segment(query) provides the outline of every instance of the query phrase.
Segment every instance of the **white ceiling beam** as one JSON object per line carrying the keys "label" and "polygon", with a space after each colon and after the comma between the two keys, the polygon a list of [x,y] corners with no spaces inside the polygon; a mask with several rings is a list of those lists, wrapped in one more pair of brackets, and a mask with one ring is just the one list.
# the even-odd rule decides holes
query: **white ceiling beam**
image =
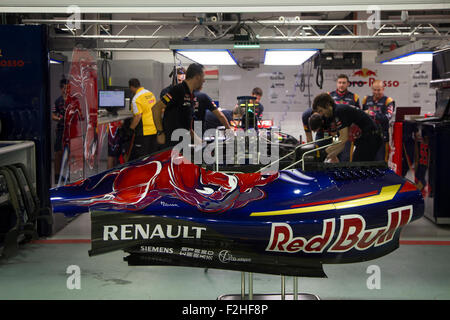
{"label": "white ceiling beam", "polygon": [[450,9],[450,4],[448,0],[398,0],[394,2],[390,0],[380,0],[375,3],[369,0],[304,0],[300,2],[296,0],[284,0],[275,4],[272,0],[248,0],[244,3],[239,0],[228,0],[225,5],[223,1],[212,0],[208,1],[202,0],[192,0],[188,2],[183,0],[172,0],[169,6],[166,0],[154,0],[149,4],[149,0],[128,0],[125,6],[123,1],[115,0],[99,0],[94,2],[90,0],[79,0],[75,2],[71,0],[40,0],[36,5],[37,1],[29,0],[2,0],[0,4],[0,12],[11,13],[67,13],[67,9],[76,4],[81,13],[242,13],[307,12],[326,12],[349,11],[366,11],[375,5],[380,10],[446,10]]}

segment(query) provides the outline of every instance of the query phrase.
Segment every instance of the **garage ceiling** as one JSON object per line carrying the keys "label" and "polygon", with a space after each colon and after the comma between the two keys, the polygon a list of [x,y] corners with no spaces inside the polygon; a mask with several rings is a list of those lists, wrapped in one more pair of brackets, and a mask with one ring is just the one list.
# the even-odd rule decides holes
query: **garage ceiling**
{"label": "garage ceiling", "polygon": [[[214,0],[173,0],[169,2],[164,0],[130,0],[125,2],[121,0],[98,0],[94,2],[90,0],[79,0],[75,3],[71,0],[3,0],[0,5],[0,12],[36,12],[45,13],[66,12],[67,8],[76,4],[83,12],[124,13],[135,13],[150,12],[154,13],[175,12],[179,13],[186,12],[196,13],[219,12],[308,12],[345,11],[366,11],[369,6],[373,6],[375,2],[368,0],[283,0],[277,1],[275,6],[273,0],[248,0],[244,2],[239,0],[218,1]],[[381,10],[430,10],[445,10],[450,8],[449,0],[395,0],[378,0],[375,5]]]}
{"label": "garage ceiling", "polygon": [[[299,47],[319,48],[330,51],[376,51],[381,52],[413,42],[422,40],[431,47],[439,47],[450,42],[450,2],[446,0],[400,0],[395,2],[380,0],[373,8],[371,0],[324,0],[305,1],[281,0],[273,7],[273,0],[249,0],[243,5],[241,0],[229,0],[225,7],[222,2],[193,0],[189,2],[179,0],[171,1],[169,6],[166,1],[131,0],[126,2],[114,0],[97,1],[85,0],[76,1],[79,7],[70,7],[72,0],[42,0],[37,6],[35,1],[5,0],[0,3],[0,12],[14,12],[1,16],[15,16],[18,20],[12,23],[45,24],[50,26],[51,49],[55,51],[69,50],[77,45],[96,50],[118,52],[115,56],[126,57],[127,52],[134,52],[134,57],[139,52],[141,57],[148,56],[148,51],[153,51],[152,56],[160,56],[162,62],[173,61],[173,54],[166,49],[179,46],[232,49],[240,63],[261,62],[264,48],[278,48]],[[261,50],[233,49],[236,42],[259,43]],[[370,27],[372,23],[377,23],[376,27]],[[157,55],[155,49],[162,49]]]}

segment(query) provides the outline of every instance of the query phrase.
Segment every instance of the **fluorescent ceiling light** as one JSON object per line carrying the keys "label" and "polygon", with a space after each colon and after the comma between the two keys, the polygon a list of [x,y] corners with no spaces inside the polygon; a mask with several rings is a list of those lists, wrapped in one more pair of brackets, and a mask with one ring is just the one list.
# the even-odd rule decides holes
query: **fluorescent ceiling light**
{"label": "fluorescent ceiling light", "polygon": [[128,39],[105,39],[104,42],[107,43],[125,43],[129,41]]}
{"label": "fluorescent ceiling light", "polygon": [[383,64],[395,65],[410,64],[419,64],[425,62],[431,62],[432,60],[432,56],[433,52],[427,52],[414,52],[406,54],[402,56],[396,57],[388,60],[382,61],[380,62]]}
{"label": "fluorescent ceiling light", "polygon": [[234,49],[258,49],[260,48],[260,44],[253,44],[237,43],[239,44],[234,44]]}
{"label": "fluorescent ceiling light", "polygon": [[203,65],[235,65],[237,64],[230,52],[228,50],[222,49],[197,50],[191,49],[181,49],[176,52],[194,61]]}
{"label": "fluorescent ceiling light", "polygon": [[407,32],[381,32],[377,35],[380,36],[401,36],[407,35],[409,36],[414,35],[418,35],[421,33],[417,32],[412,33],[414,34]]}
{"label": "fluorescent ceiling light", "polygon": [[312,57],[318,50],[316,49],[299,49],[295,50],[287,49],[266,49],[265,54],[264,65],[300,65]]}
{"label": "fluorescent ceiling light", "polygon": [[64,62],[56,60],[51,58],[50,60],[50,64],[61,64]]}

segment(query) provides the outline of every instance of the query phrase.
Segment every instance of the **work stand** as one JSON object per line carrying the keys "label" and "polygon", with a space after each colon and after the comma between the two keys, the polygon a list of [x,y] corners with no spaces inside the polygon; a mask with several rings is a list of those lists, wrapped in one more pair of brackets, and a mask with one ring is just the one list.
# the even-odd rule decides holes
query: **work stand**
{"label": "work stand", "polygon": [[253,294],[253,273],[248,273],[248,294],[246,294],[245,285],[246,284],[245,277],[245,272],[241,272],[241,294],[226,294],[222,295],[217,298],[219,300],[321,300],[317,295],[306,293],[298,293],[298,278],[293,276],[293,293],[286,293],[286,280],[284,275],[281,275],[281,294]]}

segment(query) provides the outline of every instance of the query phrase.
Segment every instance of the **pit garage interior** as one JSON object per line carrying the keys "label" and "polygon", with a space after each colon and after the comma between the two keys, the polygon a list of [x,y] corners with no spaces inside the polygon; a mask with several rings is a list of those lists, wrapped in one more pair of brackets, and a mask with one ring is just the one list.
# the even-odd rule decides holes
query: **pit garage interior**
{"label": "pit garage interior", "polygon": [[[349,0],[283,1],[277,5],[270,1],[207,1],[171,1],[80,1],[35,1],[5,0],[0,2],[0,70],[2,87],[7,89],[0,89],[1,137],[1,166],[22,163],[30,178],[40,210],[32,239],[24,237],[11,252],[2,244],[0,251],[0,299],[63,300],[91,299],[176,300],[214,300],[221,296],[241,293],[243,274],[247,291],[251,275],[253,294],[278,294],[285,289],[288,300],[293,290],[316,295],[322,300],[450,300],[450,206],[441,204],[449,195],[447,183],[441,181],[450,178],[448,143],[450,139],[450,111],[448,106],[450,81],[450,2],[441,0],[410,0],[369,2]],[[387,163],[392,170],[408,179],[421,190],[424,200],[424,216],[404,227],[401,232],[399,248],[384,256],[364,262],[322,265],[327,278],[281,276],[256,272],[251,274],[227,269],[173,266],[128,266],[122,250],[90,257],[87,252],[91,249],[91,219],[89,213],[69,217],[52,212],[48,190],[63,182],[56,180],[54,143],[57,123],[52,120],[52,109],[60,95],[60,80],[69,77],[76,50],[88,52],[97,66],[97,90],[121,90],[127,95],[128,79],[135,78],[159,100],[160,91],[171,84],[174,67],[188,67],[193,61],[205,65],[205,82],[202,90],[223,110],[231,110],[238,102],[237,97],[249,95],[254,87],[262,88],[263,121],[302,142],[307,140],[301,116],[311,105],[317,93],[335,91],[337,76],[342,73],[349,77],[349,91],[357,93],[361,101],[372,94],[371,86],[375,80],[383,80],[385,95],[395,99],[395,110],[390,129],[390,147],[394,146],[394,127],[404,133],[407,126],[423,126],[430,122],[417,120],[433,117],[435,125],[430,140],[412,140],[412,157],[408,156],[405,139],[401,138]],[[99,105],[96,132],[98,141],[95,166],[88,166],[86,158],[81,173],[70,175],[69,184],[107,170],[107,124],[132,118],[130,96],[125,101],[124,108],[112,115]],[[312,57],[300,63],[281,59],[270,65],[265,64],[268,52],[314,50]],[[200,62],[187,55],[201,49],[209,56],[217,52],[226,52],[233,62]],[[419,52],[429,57],[422,61],[395,63],[396,59]],[[440,73],[434,70],[433,59],[435,53],[448,52],[440,67],[445,69]],[[2,186],[2,207],[7,202],[6,187]],[[38,76],[30,69],[30,65],[39,65]],[[36,99],[31,91],[45,92]],[[79,272],[79,281],[72,281],[75,272]],[[418,176],[424,170],[425,181]]]}

